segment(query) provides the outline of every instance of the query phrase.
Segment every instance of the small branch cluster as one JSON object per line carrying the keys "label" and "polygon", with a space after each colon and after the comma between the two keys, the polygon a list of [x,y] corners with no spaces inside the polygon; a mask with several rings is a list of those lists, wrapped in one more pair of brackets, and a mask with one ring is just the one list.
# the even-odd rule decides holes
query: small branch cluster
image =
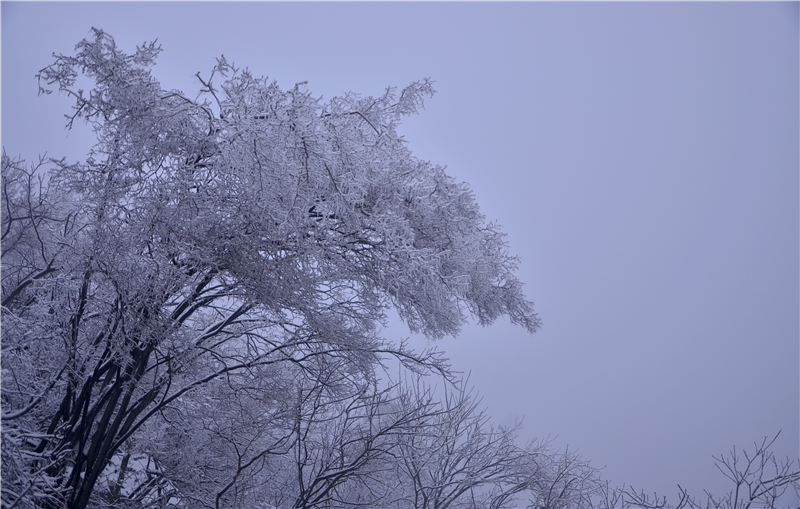
{"label": "small branch cluster", "polygon": [[673,504],[664,496],[648,495],[643,491],[638,492],[632,488],[612,489],[605,485],[601,505],[601,509],[623,509],[632,508],[655,509],[783,509],[789,501],[800,499],[800,469],[795,462],[787,459],[779,461],[770,449],[781,433],[777,433],[773,438],[766,437],[760,442],[754,442],[752,451],[738,452],[734,446],[729,454],[714,457],[716,468],[732,483],[730,492],[718,496],[706,491],[704,497],[698,498],[679,485],[677,502]]}

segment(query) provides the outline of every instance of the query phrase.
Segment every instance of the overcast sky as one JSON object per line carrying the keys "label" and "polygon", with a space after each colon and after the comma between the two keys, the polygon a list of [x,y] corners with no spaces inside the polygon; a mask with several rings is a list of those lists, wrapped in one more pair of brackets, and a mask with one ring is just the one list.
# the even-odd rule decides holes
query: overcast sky
{"label": "overcast sky", "polygon": [[[157,37],[164,49],[154,73],[166,89],[178,88],[193,97],[199,88],[194,73],[208,75],[218,55],[286,87],[308,80],[308,90],[327,98],[350,91],[371,95],[430,76],[438,93],[418,116],[407,120],[401,129],[417,157],[448,166],[451,175],[470,183],[487,218],[504,225],[511,251],[520,256],[520,276],[545,325],[533,336],[504,322],[488,328],[466,327],[460,337],[439,341],[457,369],[468,373],[499,424],[524,416],[523,438],[553,435],[558,445],[578,450],[616,483],[672,495],[678,482],[700,496],[702,488],[719,491],[727,487],[711,457],[783,430],[776,453],[798,458],[800,429],[798,138],[798,3],[131,3],[18,3],[2,1],[2,146],[10,156],[82,158],[90,143],[83,128],[67,134],[62,126],[70,103],[64,96],[37,96],[36,72],[51,62],[53,52],[69,54],[93,26],[111,33],[124,51]],[[408,334],[400,326],[386,331],[394,339]]]}

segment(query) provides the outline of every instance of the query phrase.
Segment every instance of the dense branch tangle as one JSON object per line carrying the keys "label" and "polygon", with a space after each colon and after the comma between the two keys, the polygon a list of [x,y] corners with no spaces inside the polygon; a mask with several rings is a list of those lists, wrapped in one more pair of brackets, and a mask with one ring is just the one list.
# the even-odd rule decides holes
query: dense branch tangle
{"label": "dense branch tangle", "polygon": [[[75,56],[59,56],[39,73],[40,91],[53,87],[76,100],[68,125],[81,118],[94,128],[98,141],[83,164],[52,160],[52,171],[3,156],[2,336],[4,442],[15,446],[3,449],[3,505],[87,508],[112,458],[168,412],[181,412],[201,388],[226,379],[229,388],[282,373],[268,367],[284,364],[316,381],[318,360],[329,357],[353,381],[375,380],[374,371],[386,353],[425,363],[425,359],[379,339],[376,330],[392,306],[412,329],[434,337],[456,333],[468,314],[487,325],[502,314],[533,332],[540,324],[514,275],[515,259],[506,254],[500,230],[484,221],[467,186],[455,182],[440,168],[414,158],[394,129],[401,116],[413,113],[433,91],[429,80],[413,84],[396,97],[393,88],[377,98],[348,95],[322,103],[299,85],[286,92],[221,60],[202,86],[215,103],[192,101],[178,91],[164,91],[149,72],[160,47],[148,43],[129,56],[118,49],[110,36],[96,29],[93,39],[80,42]],[[74,87],[79,72],[95,82],[88,95]],[[239,473],[257,461],[245,455],[239,457]],[[216,503],[236,490],[217,491]]]}

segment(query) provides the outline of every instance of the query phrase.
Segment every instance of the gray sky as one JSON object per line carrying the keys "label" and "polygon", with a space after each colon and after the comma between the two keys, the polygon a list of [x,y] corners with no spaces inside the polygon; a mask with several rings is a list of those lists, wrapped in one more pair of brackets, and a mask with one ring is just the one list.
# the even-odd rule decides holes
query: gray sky
{"label": "gray sky", "polygon": [[[217,55],[276,80],[284,89],[307,79],[309,91],[327,98],[349,91],[372,95],[429,76],[438,91],[419,116],[407,120],[402,129],[417,157],[448,166],[450,174],[471,184],[486,216],[505,226],[511,251],[520,256],[520,276],[545,325],[534,337],[503,322],[488,328],[466,327],[460,337],[439,341],[457,369],[468,373],[498,423],[525,416],[524,438],[551,435],[602,467],[610,480],[673,496],[678,483],[692,491],[728,489],[710,457],[781,431],[777,455],[798,458],[800,403],[799,299],[798,116],[798,3],[163,3],[18,3],[2,1],[2,145],[9,155],[33,159],[47,150],[49,156],[80,160],[87,147],[85,128],[66,134],[63,127],[69,100],[54,95],[37,98],[36,71],[50,63],[53,51],[68,54],[93,26],[109,31],[124,50],[158,37],[164,49],[154,73],[164,87],[197,93],[196,71],[208,75]],[[386,333],[395,339],[408,333],[395,326]]]}

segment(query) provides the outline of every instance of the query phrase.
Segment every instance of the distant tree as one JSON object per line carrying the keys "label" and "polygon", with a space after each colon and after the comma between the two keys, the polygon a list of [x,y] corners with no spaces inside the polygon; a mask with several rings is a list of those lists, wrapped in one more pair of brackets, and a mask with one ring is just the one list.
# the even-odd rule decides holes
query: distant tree
{"label": "distant tree", "polygon": [[[425,422],[425,427],[417,433],[402,436],[401,472],[408,489],[408,507],[415,509],[441,509],[476,506],[475,497],[476,491],[481,503],[475,507],[489,507],[489,496],[497,497],[497,493],[490,495],[491,487],[498,487],[502,490],[508,483],[517,479],[517,469],[525,454],[516,444],[516,428],[497,427],[491,424],[489,416],[479,409],[480,401],[463,379],[460,384],[446,390],[441,406],[441,410]],[[415,394],[426,391],[425,386],[414,385],[405,401],[413,401],[418,399]]]}
{"label": "distant tree", "polygon": [[678,503],[669,502],[666,496],[650,495],[632,488],[620,488],[612,489],[607,484],[594,505],[600,509],[629,509],[634,508],[651,509],[778,509],[797,506],[788,506],[792,499],[796,505],[800,494],[800,467],[790,459],[778,460],[770,449],[780,433],[771,438],[765,437],[761,442],[754,442],[752,450],[739,452],[734,446],[729,454],[714,457],[716,469],[732,483],[730,491],[722,495],[716,495],[706,491],[704,497],[697,498],[678,484]]}
{"label": "distant tree", "polygon": [[[564,452],[553,450],[550,443],[546,441],[532,441],[525,450],[526,454],[520,464],[517,481],[506,488],[506,492],[513,493],[517,491],[524,493],[527,499],[526,509],[589,509],[593,507],[593,499],[600,493],[601,485],[599,471],[590,465],[588,461],[567,448]],[[499,505],[492,505],[492,509],[501,507]]]}
{"label": "distant tree", "polygon": [[298,409],[296,425],[297,440],[292,452],[292,470],[297,480],[293,491],[296,495],[291,507],[295,509],[361,507],[386,507],[394,500],[398,484],[396,480],[396,466],[403,454],[399,438],[420,433],[420,424],[437,412],[437,407],[428,393],[409,405],[398,405],[397,386],[378,391],[374,386],[368,385],[343,397],[320,397],[314,393],[325,389],[325,385],[310,388],[307,396],[301,387],[299,402],[305,403]]}
{"label": "distant tree", "polygon": [[[260,435],[251,426],[248,447],[219,432],[220,462],[239,454],[238,463],[204,485],[223,501],[234,492],[219,490],[224,479],[244,482],[269,440],[280,442],[280,405],[243,398],[249,382],[268,391],[282,383],[280,366],[289,366],[316,382],[315,359],[332,358],[351,380],[369,380],[387,354],[422,368],[444,369],[439,358],[381,340],[378,331],[388,309],[393,308],[411,329],[433,338],[456,333],[469,314],[485,325],[504,315],[533,333],[540,323],[522,289],[498,226],[485,222],[468,187],[447,176],[442,168],[414,158],[395,128],[402,117],[416,112],[433,89],[427,80],[373,98],[349,94],[322,102],[299,84],[287,91],[220,58],[209,77],[201,79],[205,101],[193,100],[179,92],[163,90],[149,71],[161,49],[151,42],[126,55],[108,34],[96,29],[92,38],[78,43],[75,56],[60,55],[38,74],[43,94],[52,87],[75,100],[67,126],[82,118],[93,128],[98,141],[84,162],[51,161],[31,166],[2,154],[2,507],[98,507],[132,494],[119,483],[137,481],[142,490],[185,489],[169,478],[166,452],[146,432],[192,420],[189,429],[215,432],[205,414],[186,405],[227,404],[227,412],[241,411],[253,426],[264,424],[269,431]],[[75,87],[80,73],[94,83],[88,92]],[[248,413],[256,403],[266,405],[267,415]]]}

